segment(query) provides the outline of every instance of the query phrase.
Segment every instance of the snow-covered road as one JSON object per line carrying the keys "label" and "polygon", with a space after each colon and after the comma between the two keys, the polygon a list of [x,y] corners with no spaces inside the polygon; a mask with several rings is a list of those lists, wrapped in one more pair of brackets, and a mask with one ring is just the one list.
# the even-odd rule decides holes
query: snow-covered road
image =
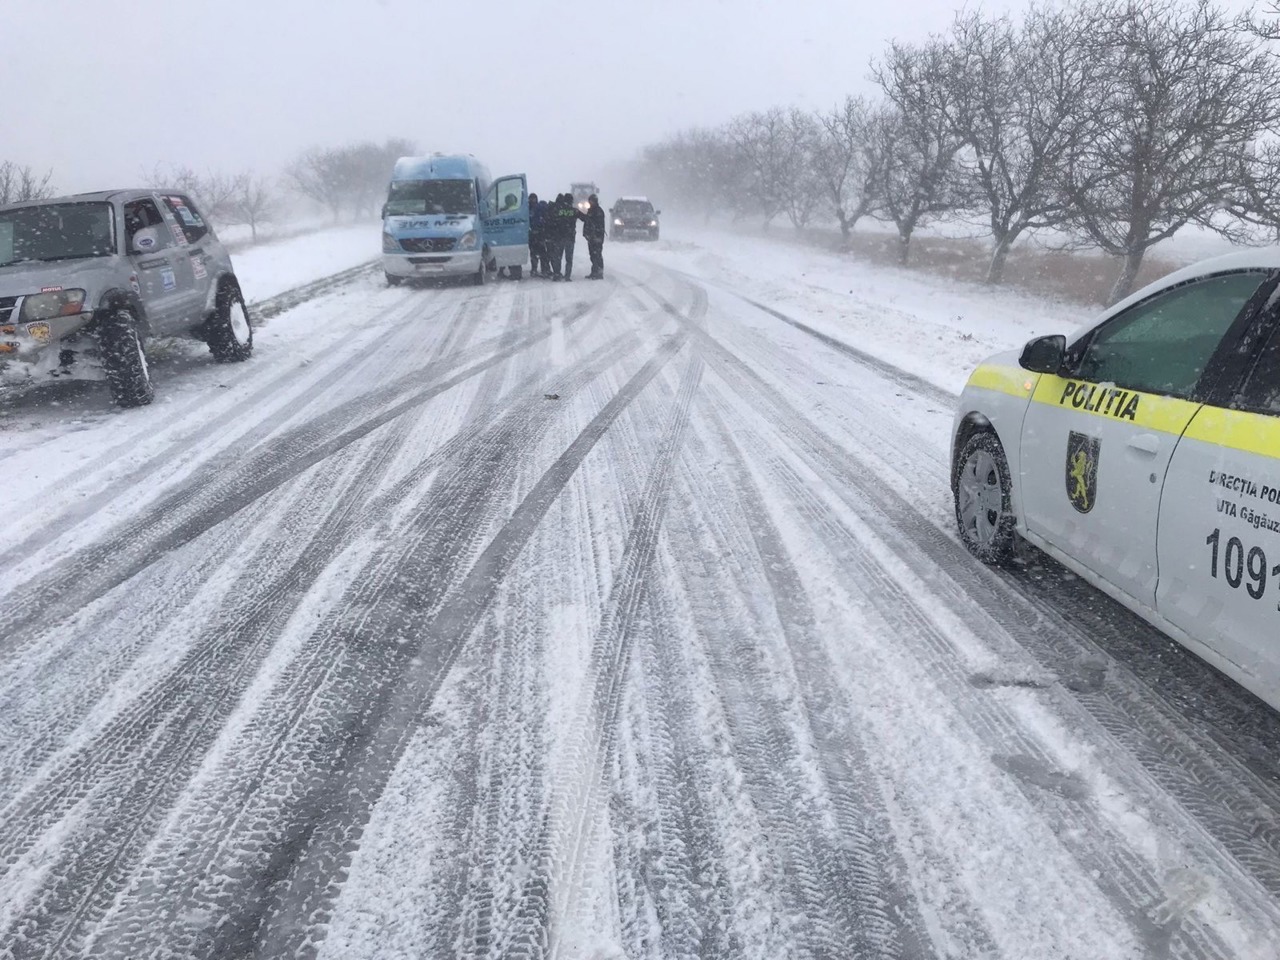
{"label": "snow-covered road", "polygon": [[[1001,573],[974,563],[951,534],[946,443],[963,354],[1043,329],[1021,300],[921,282],[908,290],[883,270],[847,295],[769,270],[686,243],[652,247],[610,245],[607,282],[493,284],[485,288],[385,289],[368,275],[286,311],[262,328],[252,362],[227,368],[181,348],[155,358],[157,404],[115,413],[95,384],[18,402],[0,435],[6,509],[0,520],[0,957],[622,958],[1275,958],[1280,927],[1280,717],[1048,561]],[[979,335],[956,339],[939,317],[989,310]]]}

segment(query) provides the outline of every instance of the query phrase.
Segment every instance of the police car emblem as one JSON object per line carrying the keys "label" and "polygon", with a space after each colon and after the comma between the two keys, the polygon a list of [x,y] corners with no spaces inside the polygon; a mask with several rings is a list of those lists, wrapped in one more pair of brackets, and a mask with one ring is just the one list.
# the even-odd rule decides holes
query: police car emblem
{"label": "police car emblem", "polygon": [[1066,462],[1066,488],[1068,497],[1075,510],[1083,514],[1089,513],[1094,505],[1096,494],[1096,481],[1100,448],[1100,439],[1072,431],[1068,438]]}

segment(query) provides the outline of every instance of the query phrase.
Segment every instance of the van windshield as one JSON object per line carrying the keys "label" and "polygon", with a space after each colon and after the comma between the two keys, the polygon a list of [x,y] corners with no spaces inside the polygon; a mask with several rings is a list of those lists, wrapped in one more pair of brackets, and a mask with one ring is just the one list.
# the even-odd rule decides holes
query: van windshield
{"label": "van windshield", "polygon": [[434,214],[439,215],[475,214],[477,205],[474,186],[472,180],[412,180],[391,182],[385,215],[392,216]]}
{"label": "van windshield", "polygon": [[53,261],[108,256],[115,252],[113,221],[111,204],[103,202],[82,202],[34,205],[0,212],[0,267],[27,261]]}

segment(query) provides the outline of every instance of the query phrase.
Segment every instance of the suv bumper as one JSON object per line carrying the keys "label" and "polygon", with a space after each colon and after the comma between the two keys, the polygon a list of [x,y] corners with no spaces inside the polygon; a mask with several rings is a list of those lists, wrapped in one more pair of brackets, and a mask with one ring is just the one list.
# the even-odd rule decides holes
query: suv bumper
{"label": "suv bumper", "polygon": [[400,277],[452,277],[473,276],[479,271],[482,261],[481,250],[469,251],[454,251],[438,254],[423,253],[383,254],[382,263],[384,271],[390,275]]}

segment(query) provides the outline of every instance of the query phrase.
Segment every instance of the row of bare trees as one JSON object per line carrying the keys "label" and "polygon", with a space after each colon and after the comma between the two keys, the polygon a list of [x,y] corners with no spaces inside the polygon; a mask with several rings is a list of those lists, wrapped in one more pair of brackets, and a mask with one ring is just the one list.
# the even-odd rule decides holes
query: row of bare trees
{"label": "row of bare trees", "polygon": [[[185,164],[157,165],[141,175],[146,186],[177,190],[196,197],[204,214],[216,225],[247,225],[255,242],[262,227],[279,221],[288,213],[291,199],[314,204],[338,221],[345,216],[355,219],[375,215],[384,194],[396,158],[416,153],[416,146],[410,141],[395,138],[382,144],[360,143],[338,147],[307,149],[276,178],[247,171],[229,173],[210,169],[202,173]],[[0,161],[0,205],[46,198],[55,195],[51,171],[41,172],[13,161]]]}
{"label": "row of bare trees", "polygon": [[1237,239],[1280,230],[1280,64],[1268,47],[1265,25],[1220,9],[1210,0],[1086,0],[1073,6],[1033,8],[1017,20],[972,9],[959,14],[946,32],[919,43],[893,43],[871,66],[879,100],[851,97],[833,109],[816,113],[785,107],[742,115],[719,128],[687,131],[644,149],[637,174],[672,199],[710,215],[761,216],[766,224],[783,214],[799,230],[820,219],[838,224],[846,238],[861,217],[872,216],[895,225],[903,263],[917,228],[943,218],[978,220],[990,231],[993,250],[987,279],[999,283],[1010,248],[1028,231],[1050,231],[1064,242],[1100,248],[1121,261],[1110,299],[1128,294],[1148,249],[1192,223]]}

